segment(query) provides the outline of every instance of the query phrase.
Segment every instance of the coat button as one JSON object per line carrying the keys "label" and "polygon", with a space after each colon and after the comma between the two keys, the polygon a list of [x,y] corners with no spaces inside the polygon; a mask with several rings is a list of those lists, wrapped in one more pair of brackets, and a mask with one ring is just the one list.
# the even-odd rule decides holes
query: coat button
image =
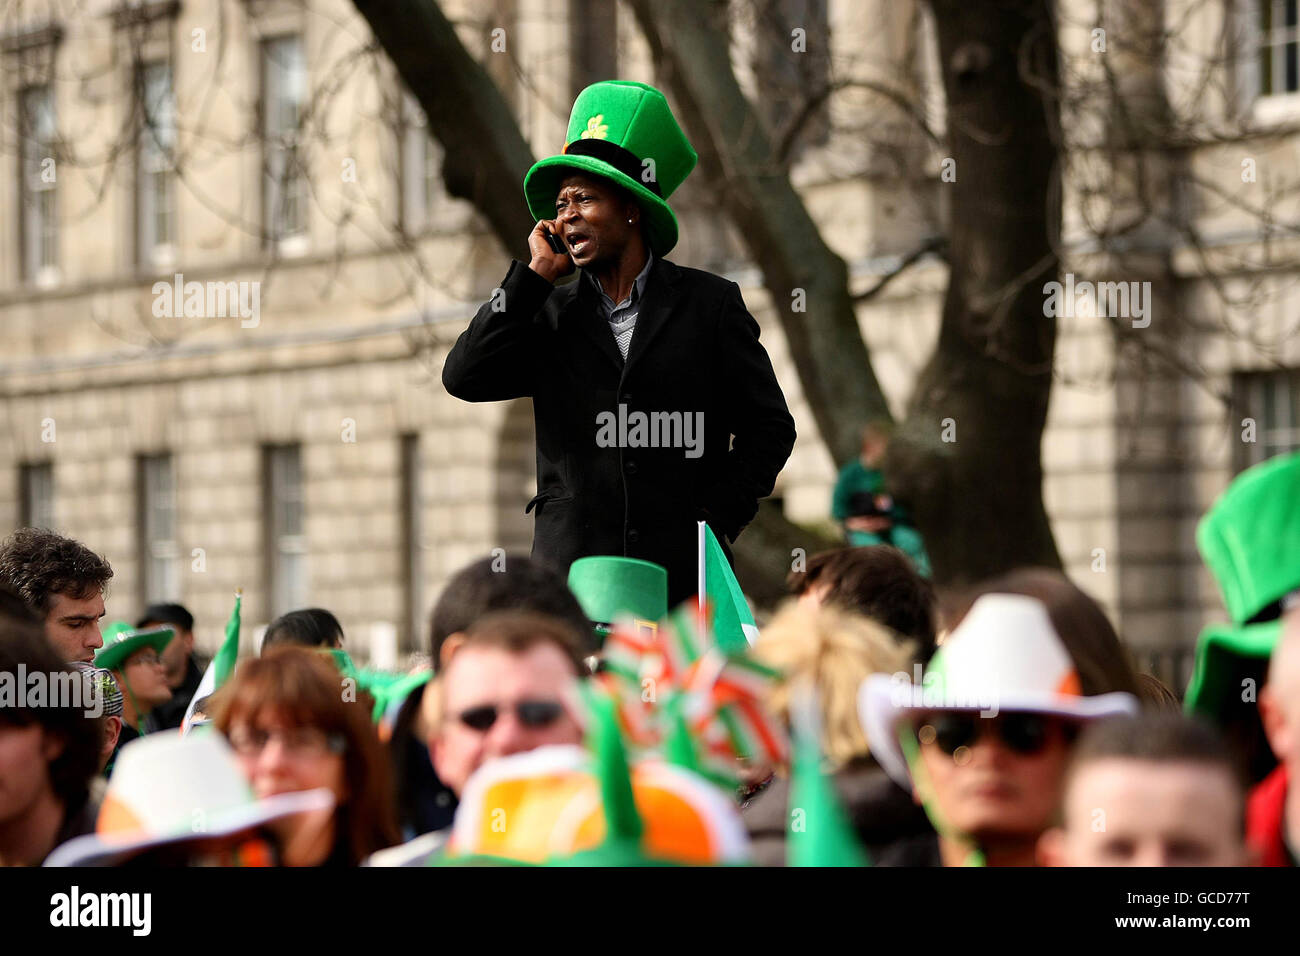
{"label": "coat button", "polygon": [[639,540],[639,532],[635,529],[629,529],[626,534],[626,538],[629,543],[634,544]]}
{"label": "coat button", "polygon": [[625,473],[629,475],[634,475],[637,473],[638,467],[635,461],[627,461],[625,464]]}

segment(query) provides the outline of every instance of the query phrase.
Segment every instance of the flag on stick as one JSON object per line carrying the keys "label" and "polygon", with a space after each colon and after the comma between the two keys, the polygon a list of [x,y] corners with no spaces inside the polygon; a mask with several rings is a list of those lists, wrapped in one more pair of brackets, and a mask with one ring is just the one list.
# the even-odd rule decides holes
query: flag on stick
{"label": "flag on stick", "polygon": [[219,649],[207,668],[197,688],[188,705],[181,727],[182,734],[188,734],[191,726],[196,703],[214,692],[222,686],[233,671],[238,654],[241,619],[242,589],[236,589],[235,603],[225,629],[225,636]]}
{"label": "flag on stick", "polygon": [[706,618],[706,599],[713,607],[712,624],[718,646],[727,654],[746,652],[758,637],[758,630],[750,609],[725,553],[713,532],[706,522],[700,521],[698,525],[699,611],[702,623]]}

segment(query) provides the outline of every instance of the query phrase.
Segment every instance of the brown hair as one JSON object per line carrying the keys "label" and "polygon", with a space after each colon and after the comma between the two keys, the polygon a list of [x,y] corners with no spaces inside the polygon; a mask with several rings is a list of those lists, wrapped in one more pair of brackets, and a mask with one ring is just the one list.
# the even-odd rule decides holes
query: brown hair
{"label": "brown hair", "polygon": [[85,599],[102,592],[113,575],[112,568],[104,558],[95,554],[79,542],[43,528],[24,527],[16,530],[0,544],[0,581],[14,590],[42,620],[53,605],[55,595],[64,594],[77,599]]}
{"label": "brown hair", "polygon": [[1045,568],[1021,568],[983,582],[957,600],[949,617],[949,630],[953,630],[979,597],[993,592],[1023,595],[1038,599],[1044,604],[1053,625],[1071,657],[1079,676],[1082,693],[1089,696],[1113,692],[1126,692],[1138,697],[1139,689],[1134,670],[1116,632],[1100,606],[1061,572]]}
{"label": "brown hair", "polygon": [[342,692],[342,675],[329,658],[317,650],[288,646],[274,648],[263,656],[242,661],[230,681],[211,698],[215,725],[223,734],[230,731],[237,718],[255,722],[261,714],[273,713],[294,727],[309,727],[340,736],[346,741],[343,755],[347,802],[336,810],[336,850],[341,846],[348,863],[355,866],[372,853],[400,842],[400,835],[395,820],[389,766],[366,707],[360,700],[346,701]]}
{"label": "brown hair", "polygon": [[1182,707],[1177,696],[1169,686],[1155,676],[1144,672],[1135,674],[1138,687],[1138,696],[1144,710],[1149,711],[1159,711],[1182,712]]}
{"label": "brown hair", "polygon": [[1066,787],[1087,763],[1109,758],[1171,763],[1194,763],[1226,772],[1243,807],[1245,799],[1245,781],[1242,766],[1222,736],[1211,726],[1178,713],[1162,712],[1147,712],[1139,716],[1111,717],[1091,723],[1081,735],[1072,753],[1066,776]]}
{"label": "brown hair", "polygon": [[889,628],[903,638],[915,642],[918,661],[926,662],[935,650],[935,593],[932,584],[917,572],[909,558],[899,549],[886,545],[860,547],[847,547],[821,552],[808,559],[805,572],[790,572],[786,584],[794,595],[801,595],[814,587],[827,587],[823,603],[859,613]]}
{"label": "brown hair", "polygon": [[549,643],[559,648],[573,666],[576,676],[586,676],[587,669],[584,659],[586,653],[582,635],[566,620],[549,615],[520,611],[500,611],[484,615],[463,633],[464,641],[462,647],[491,647],[503,649],[513,654],[521,654],[540,644]]}

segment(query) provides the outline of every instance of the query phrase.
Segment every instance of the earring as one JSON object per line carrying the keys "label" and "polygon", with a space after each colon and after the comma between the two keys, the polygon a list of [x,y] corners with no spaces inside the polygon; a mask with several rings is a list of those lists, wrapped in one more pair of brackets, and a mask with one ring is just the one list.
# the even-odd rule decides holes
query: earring
{"label": "earring", "polygon": [[634,220],[630,218],[627,220],[628,224],[633,224],[634,222]]}

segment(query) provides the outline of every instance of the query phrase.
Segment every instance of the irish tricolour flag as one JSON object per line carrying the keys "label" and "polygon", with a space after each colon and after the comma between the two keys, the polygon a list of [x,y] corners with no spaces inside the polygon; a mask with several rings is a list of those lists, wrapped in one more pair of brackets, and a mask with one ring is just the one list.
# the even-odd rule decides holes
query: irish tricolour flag
{"label": "irish tricolour flag", "polygon": [[725,652],[738,653],[746,651],[757,640],[758,630],[743,593],[720,544],[706,522],[700,521],[698,525],[698,587],[700,620],[705,620],[706,600],[713,605],[713,627],[718,646]]}

